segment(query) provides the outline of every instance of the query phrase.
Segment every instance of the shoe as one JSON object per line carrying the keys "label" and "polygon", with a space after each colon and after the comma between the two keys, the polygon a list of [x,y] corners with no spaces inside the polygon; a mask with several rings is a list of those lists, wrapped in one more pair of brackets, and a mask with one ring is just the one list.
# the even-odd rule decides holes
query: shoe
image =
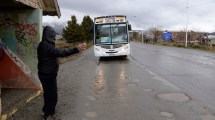
{"label": "shoe", "polygon": [[49,115],[51,116],[46,117],[48,116],[44,116],[43,119],[44,120],[56,120],[56,119],[55,115]]}
{"label": "shoe", "polygon": [[43,112],[42,111],[41,116],[44,117],[45,113]]}
{"label": "shoe", "polygon": [[56,120],[56,117],[54,115],[50,115],[47,119],[48,120]]}

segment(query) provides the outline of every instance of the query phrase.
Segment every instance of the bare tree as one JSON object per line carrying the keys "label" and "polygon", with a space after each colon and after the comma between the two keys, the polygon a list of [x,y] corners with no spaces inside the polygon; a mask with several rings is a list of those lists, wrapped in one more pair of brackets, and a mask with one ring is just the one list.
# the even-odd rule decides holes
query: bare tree
{"label": "bare tree", "polygon": [[177,36],[178,40],[176,41],[181,42],[185,41],[185,31],[180,31]]}
{"label": "bare tree", "polygon": [[132,40],[137,41],[139,41],[139,33],[135,31],[135,32],[132,33],[132,38],[131,36]]}
{"label": "bare tree", "polygon": [[160,26],[156,26],[158,27],[150,27],[149,30],[153,35],[154,37],[153,42],[157,42],[160,37],[161,37],[162,33],[162,27]]}

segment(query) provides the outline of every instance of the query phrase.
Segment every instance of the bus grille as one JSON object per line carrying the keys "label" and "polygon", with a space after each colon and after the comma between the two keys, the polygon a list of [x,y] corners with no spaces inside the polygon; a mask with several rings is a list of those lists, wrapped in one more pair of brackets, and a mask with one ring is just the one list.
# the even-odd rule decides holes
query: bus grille
{"label": "bus grille", "polygon": [[[122,45],[120,44],[115,44],[111,45],[101,45],[101,48],[110,49],[114,49],[122,47]],[[112,48],[110,47],[113,46]]]}

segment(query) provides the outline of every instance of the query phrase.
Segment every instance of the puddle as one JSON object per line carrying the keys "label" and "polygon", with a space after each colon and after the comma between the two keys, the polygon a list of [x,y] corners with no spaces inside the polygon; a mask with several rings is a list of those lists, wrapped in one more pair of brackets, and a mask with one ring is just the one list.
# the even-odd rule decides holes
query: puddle
{"label": "puddle", "polygon": [[[172,118],[174,117],[174,114],[173,113],[165,112],[161,112],[160,115],[166,118]],[[172,119],[172,120],[173,120],[174,119]]]}
{"label": "puddle", "polygon": [[139,82],[141,80],[135,79],[132,81]]}
{"label": "puddle", "polygon": [[87,96],[88,99],[92,101],[95,101],[96,100],[94,96]]}
{"label": "puddle", "polygon": [[143,89],[143,91],[148,92],[150,92],[154,90],[152,89]]}
{"label": "puddle", "polygon": [[127,84],[128,87],[136,87],[138,85],[134,84]]}
{"label": "puddle", "polygon": [[158,94],[158,97],[164,100],[167,100],[175,102],[185,102],[190,100],[190,98],[186,95],[182,93],[168,93],[166,94]]}
{"label": "puddle", "polygon": [[97,114],[96,112],[89,112],[85,113],[86,116],[90,118],[94,118],[98,115]]}
{"label": "puddle", "polygon": [[[200,102],[190,101],[188,105],[189,108],[193,111],[200,113],[207,113],[208,111],[207,112],[207,107],[203,104],[198,103]],[[215,119],[214,118],[214,120],[215,120]]]}
{"label": "puddle", "polygon": [[202,119],[200,120],[215,120],[215,116],[213,115],[209,115],[211,114],[202,116]]}
{"label": "puddle", "polygon": [[88,107],[91,105],[89,103],[85,103],[85,106]]}

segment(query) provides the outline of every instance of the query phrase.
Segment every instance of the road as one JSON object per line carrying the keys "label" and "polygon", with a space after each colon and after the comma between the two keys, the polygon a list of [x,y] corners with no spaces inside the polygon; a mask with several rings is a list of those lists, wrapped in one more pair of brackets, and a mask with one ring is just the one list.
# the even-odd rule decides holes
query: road
{"label": "road", "polygon": [[[63,120],[215,120],[214,112],[215,114],[215,94],[213,94],[215,90],[215,54],[210,52],[195,50],[181,48],[167,47],[151,45],[146,45],[141,43],[131,42],[132,54],[125,59],[123,58],[112,58],[100,59],[94,57],[92,48],[87,50],[72,61],[61,65],[58,77],[58,88],[59,92],[57,110],[57,118]],[[40,114],[43,100],[42,95],[28,104],[9,119],[10,120],[40,120]]]}

